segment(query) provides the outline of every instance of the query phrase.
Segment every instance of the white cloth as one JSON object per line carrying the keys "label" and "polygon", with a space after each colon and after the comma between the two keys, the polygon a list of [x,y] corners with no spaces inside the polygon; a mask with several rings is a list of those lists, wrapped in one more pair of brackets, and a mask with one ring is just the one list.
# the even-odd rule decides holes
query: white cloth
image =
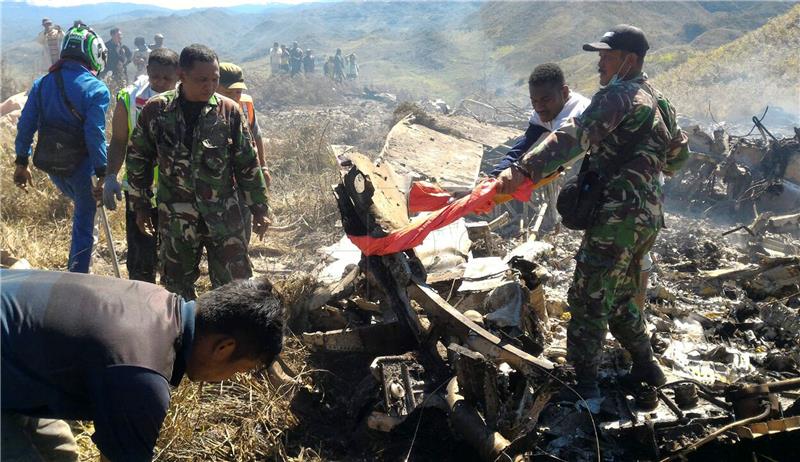
{"label": "white cloth", "polygon": [[575,117],[579,117],[589,105],[591,100],[576,92],[571,91],[569,99],[565,102],[564,106],[557,116],[551,122],[543,122],[537,113],[534,110],[529,121],[531,124],[541,126],[552,132],[560,128],[568,120]]}
{"label": "white cloth", "polygon": [[150,87],[148,75],[140,75],[134,83],[125,88],[130,96],[131,107],[128,114],[129,118],[130,127],[135,127],[138,115],[148,100],[157,94],[159,94]]}

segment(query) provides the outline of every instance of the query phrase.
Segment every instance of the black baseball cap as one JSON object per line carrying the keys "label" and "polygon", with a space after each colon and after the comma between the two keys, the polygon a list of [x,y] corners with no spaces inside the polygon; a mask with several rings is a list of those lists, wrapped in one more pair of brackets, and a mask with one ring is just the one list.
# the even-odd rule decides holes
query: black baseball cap
{"label": "black baseball cap", "polygon": [[603,35],[599,42],[595,42],[584,44],[582,48],[586,51],[615,50],[620,50],[635,53],[640,56],[645,56],[649,46],[647,40],[643,31],[637,27],[625,24],[621,24],[614,27]]}

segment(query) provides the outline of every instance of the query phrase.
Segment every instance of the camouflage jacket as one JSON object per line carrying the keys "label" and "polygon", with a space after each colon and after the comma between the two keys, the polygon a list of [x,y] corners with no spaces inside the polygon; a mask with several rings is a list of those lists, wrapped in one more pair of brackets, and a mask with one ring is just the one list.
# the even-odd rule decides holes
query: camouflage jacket
{"label": "camouflage jacket", "polygon": [[[575,161],[589,150],[589,167],[607,177],[609,173],[617,172],[606,184],[606,197],[617,198],[620,205],[632,208],[647,209],[648,205],[658,205],[656,213],[660,215],[660,186],[657,173],[674,174],[689,157],[688,138],[677,125],[675,109],[665,97],[646,83],[647,77],[643,74],[634,78],[603,88],[595,94],[583,114],[549,135],[547,139],[523,157],[518,163],[536,182]],[[653,121],[652,129],[645,133],[631,157],[621,152],[629,142],[638,136],[637,131],[649,120]],[[657,101],[658,111],[651,120],[651,114],[655,106],[653,98]],[[623,166],[619,167],[619,162],[625,162]]]}
{"label": "camouflage jacket", "polygon": [[[250,139],[250,134],[238,104],[234,101],[218,94],[213,95],[201,111],[193,133],[191,152],[183,143],[185,124],[180,104],[180,89],[165,92],[150,99],[142,110],[132,135],[126,161],[130,191],[136,209],[148,209],[152,195],[153,167],[159,166],[159,187],[157,199],[160,207],[165,204],[168,211],[174,212],[172,204],[187,204],[211,225],[220,224],[232,219],[229,212],[238,204],[236,189],[240,189],[246,203],[254,214],[267,214],[267,201],[265,181]],[[183,212],[187,207],[181,206]]]}

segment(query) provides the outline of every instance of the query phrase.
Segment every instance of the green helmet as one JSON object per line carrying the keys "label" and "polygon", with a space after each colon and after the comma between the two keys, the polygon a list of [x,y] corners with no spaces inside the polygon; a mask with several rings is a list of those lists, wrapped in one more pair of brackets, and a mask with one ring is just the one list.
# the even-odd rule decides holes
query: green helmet
{"label": "green helmet", "polygon": [[94,71],[98,72],[102,71],[105,66],[108,52],[103,40],[89,27],[84,25],[70,28],[65,35],[60,54],[61,58],[70,58],[80,60],[89,65]]}

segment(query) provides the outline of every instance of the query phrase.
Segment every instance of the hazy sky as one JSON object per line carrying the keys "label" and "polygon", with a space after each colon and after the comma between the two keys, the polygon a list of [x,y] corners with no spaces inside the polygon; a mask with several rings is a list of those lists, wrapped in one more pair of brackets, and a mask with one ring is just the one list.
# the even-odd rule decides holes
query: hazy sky
{"label": "hazy sky", "polygon": [[86,5],[94,3],[128,3],[147,4],[174,9],[179,9],[201,7],[220,7],[244,4],[261,4],[278,3],[293,4],[310,2],[307,0],[281,0],[277,1],[253,0],[171,0],[167,1],[161,0],[29,0],[28,3],[39,6],[77,6]]}

